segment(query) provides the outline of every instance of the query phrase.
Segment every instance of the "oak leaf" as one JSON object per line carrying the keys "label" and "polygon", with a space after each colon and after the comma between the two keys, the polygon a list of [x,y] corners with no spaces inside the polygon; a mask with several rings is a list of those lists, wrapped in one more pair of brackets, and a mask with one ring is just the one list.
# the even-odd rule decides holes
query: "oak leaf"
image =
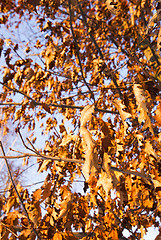
{"label": "oak leaf", "polygon": [[139,107],[144,109],[144,111],[148,112],[148,110],[146,104],[146,99],[145,95],[146,96],[145,92],[142,88],[140,84],[134,84],[133,89],[137,104],[139,105]]}
{"label": "oak leaf", "polygon": [[42,105],[43,109],[49,113],[51,113],[50,107],[45,103],[42,103]]}
{"label": "oak leaf", "polygon": [[55,220],[58,220],[66,216],[71,206],[73,199],[72,193],[68,191],[66,194],[66,195],[63,200],[59,205],[60,205],[60,212],[58,216]]}
{"label": "oak leaf", "polygon": [[62,234],[60,233],[55,233],[53,239],[54,240],[62,240],[63,238],[62,239]]}
{"label": "oak leaf", "polygon": [[47,165],[52,161],[50,160],[43,160],[43,161],[38,171],[38,173],[40,173],[44,171],[45,170],[46,172],[47,168]]}
{"label": "oak leaf", "polygon": [[48,197],[49,197],[51,193],[50,189],[51,190],[52,183],[50,182],[46,184],[43,190],[42,195],[42,201],[43,201]]}
{"label": "oak leaf", "polygon": [[161,182],[157,180],[154,179],[152,180],[155,188],[159,187],[160,189],[161,185]]}
{"label": "oak leaf", "polygon": [[113,14],[118,14],[119,12],[119,4],[118,0],[106,0],[106,3],[109,11]]}
{"label": "oak leaf", "polygon": [[152,155],[156,160],[158,157],[158,156],[155,152],[151,143],[149,142],[151,141],[146,141],[145,146],[145,151],[148,155]]}
{"label": "oak leaf", "polygon": [[132,115],[124,110],[126,107],[121,101],[121,100],[116,99],[113,101],[115,106],[118,110],[120,114],[122,121],[124,125],[124,134],[126,134],[126,129],[127,131],[128,126],[127,122],[124,121],[128,118],[131,118],[132,116]]}
{"label": "oak leaf", "polygon": [[106,196],[108,196],[109,191],[113,188],[112,181],[112,179],[105,171],[101,170],[101,173],[99,179],[97,183],[97,187],[103,186],[102,187],[106,193]]}
{"label": "oak leaf", "polygon": [[157,107],[157,108],[155,112],[155,116],[154,117],[160,127],[161,125],[161,103],[160,102],[158,106]]}
{"label": "oak leaf", "polygon": [[41,199],[41,195],[42,191],[41,189],[37,189],[35,192],[34,190],[33,197],[35,201],[39,201]]}
{"label": "oak leaf", "polygon": [[138,105],[137,109],[140,113],[139,117],[138,118],[139,123],[142,124],[143,121],[145,121],[144,125],[144,129],[148,128],[149,126],[149,129],[154,136],[154,133],[150,118],[148,114],[147,103],[146,94],[144,90],[144,88],[143,90],[140,84],[134,84],[133,89],[136,100],[137,105]]}
{"label": "oak leaf", "polygon": [[97,154],[94,150],[95,146],[95,142],[92,137],[92,136],[89,132],[85,127],[81,127],[80,129],[80,133],[81,133],[86,143],[86,147],[85,152],[86,150],[85,158],[85,162],[82,168],[83,173],[86,179],[87,182],[88,180],[91,172],[92,166],[93,168],[93,172],[95,168],[95,172],[97,171],[97,167],[98,159]]}
{"label": "oak leaf", "polygon": [[68,134],[64,136],[60,145],[58,146],[64,146],[71,142],[72,141],[76,141],[76,140],[78,137],[78,135],[77,135]]}
{"label": "oak leaf", "polygon": [[124,110],[122,110],[126,108],[126,106],[120,102],[122,101],[120,100],[116,99],[112,102],[114,102],[114,104],[118,110],[120,114],[122,121],[124,122],[126,119],[131,117],[131,114],[127,112]]}
{"label": "oak leaf", "polygon": [[86,105],[88,106],[84,107],[83,111],[82,109],[80,121],[81,126],[85,126],[88,120],[89,122],[92,118],[92,114],[94,113],[95,107],[94,105]]}

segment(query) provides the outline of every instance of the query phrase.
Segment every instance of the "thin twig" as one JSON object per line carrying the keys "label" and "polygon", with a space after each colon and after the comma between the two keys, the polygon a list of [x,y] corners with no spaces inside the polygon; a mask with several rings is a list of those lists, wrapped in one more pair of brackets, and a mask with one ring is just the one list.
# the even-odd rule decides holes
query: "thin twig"
{"label": "thin twig", "polygon": [[60,162],[64,161],[65,162],[70,162],[83,164],[85,162],[82,160],[76,159],[72,158],[72,159],[57,157],[47,156],[44,155],[39,153],[40,154],[25,153],[24,154],[16,156],[0,156],[0,159],[7,159],[5,158],[12,159],[17,159],[27,157],[32,157],[41,158],[43,160],[51,160]]}
{"label": "thin twig", "polygon": [[10,228],[9,230],[9,226],[8,228],[1,220],[0,223],[1,224],[11,233],[18,239],[19,238],[17,234],[15,234]]}
{"label": "thin twig", "polygon": [[29,148],[25,143],[19,129],[18,127],[17,131],[20,137],[22,142],[26,149],[31,150],[29,151],[36,152],[32,150],[34,149]]}
{"label": "thin twig", "polygon": [[[27,157],[34,157],[41,158],[43,160],[52,160],[60,162],[62,161],[67,162],[71,162],[75,163],[84,164],[84,160],[82,160],[71,158],[73,159],[67,158],[55,157],[43,155],[44,154],[36,154],[24,153],[24,154],[16,156],[0,156],[0,159],[7,159],[5,158],[11,159],[15,159]],[[143,174],[142,173],[130,170],[122,169],[112,166],[110,166],[110,170],[113,171],[115,171],[130,175],[132,175],[147,179],[148,180],[152,181],[151,177],[147,175]]]}
{"label": "thin twig", "polygon": [[[31,225],[33,224],[29,217],[28,213],[22,200],[19,194],[13,179],[12,175],[8,162],[7,157],[6,157],[4,149],[1,141],[0,140],[0,145],[2,152],[3,153],[5,162],[7,167],[8,173],[10,178],[15,191],[18,198],[25,213],[29,223]],[[33,230],[38,239],[41,240],[35,228],[33,226],[32,228]]]}
{"label": "thin twig", "polygon": [[39,153],[37,150],[28,138],[26,138],[26,139],[34,150],[36,152],[34,153]]}

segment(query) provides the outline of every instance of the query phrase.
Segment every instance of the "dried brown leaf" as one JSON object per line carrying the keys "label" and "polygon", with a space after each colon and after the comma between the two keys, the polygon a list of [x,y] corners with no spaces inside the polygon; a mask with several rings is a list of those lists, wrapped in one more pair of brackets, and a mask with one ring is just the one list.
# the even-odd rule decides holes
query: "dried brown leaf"
{"label": "dried brown leaf", "polygon": [[50,161],[51,163],[51,160],[43,160],[43,161],[38,171],[38,173],[40,173],[44,171],[45,170],[46,171],[47,170],[47,166]]}
{"label": "dried brown leaf", "polygon": [[155,188],[160,187],[161,187],[161,182],[160,182],[157,180],[153,179],[153,183]]}
{"label": "dried brown leaf", "polygon": [[158,34],[157,44],[157,48],[160,54],[161,50],[161,27]]}
{"label": "dried brown leaf", "polygon": [[108,196],[109,191],[113,188],[112,181],[112,179],[105,171],[101,170],[101,173],[99,179],[97,183],[97,187],[103,186],[102,187],[106,193],[106,196]]}
{"label": "dried brown leaf", "polygon": [[81,115],[80,122],[81,126],[85,126],[88,120],[89,122],[92,118],[92,114],[94,113],[95,106],[93,105],[88,105],[85,107],[84,108],[81,113]]}
{"label": "dried brown leaf", "polygon": [[85,158],[85,162],[82,168],[83,173],[86,179],[86,181],[88,181],[91,171],[92,167],[94,167],[95,171],[96,172],[98,160],[97,154],[94,150],[95,146],[95,142],[92,137],[92,136],[88,130],[84,127],[82,126],[80,129],[80,133],[81,133],[86,144],[85,152],[86,150]]}
{"label": "dried brown leaf", "polygon": [[85,162],[82,168],[82,171],[86,180],[87,181],[88,181],[91,173],[91,171],[96,173],[97,169],[98,159],[97,153],[94,152],[94,149],[87,149],[86,151]]}
{"label": "dried brown leaf", "polygon": [[42,201],[43,201],[48,197],[49,197],[51,193],[50,189],[51,190],[52,183],[50,182],[46,184],[43,190],[42,195]]}
{"label": "dried brown leaf", "polygon": [[63,201],[59,204],[60,206],[60,212],[57,218],[55,219],[58,220],[66,216],[71,206],[73,199],[72,193],[68,191],[66,194],[66,196],[65,196]]}
{"label": "dried brown leaf", "polygon": [[71,142],[72,141],[76,141],[76,140],[78,137],[78,135],[75,135],[69,134],[64,136],[60,145],[60,146],[64,146]]}
{"label": "dried brown leaf", "polygon": [[157,159],[158,157],[153,148],[152,143],[151,145],[150,141],[146,141],[145,146],[145,151],[148,155],[152,155],[153,157]]}
{"label": "dried brown leaf", "polygon": [[43,109],[49,113],[51,113],[51,112],[50,108],[47,104],[43,103],[42,104]]}
{"label": "dried brown leaf", "polygon": [[124,124],[124,135],[126,135],[126,131],[128,127],[128,125],[125,121],[126,119],[131,117],[133,116],[129,113],[123,110],[124,109],[127,107],[125,105],[121,103],[121,100],[116,99],[112,102],[114,102],[114,104],[118,110],[120,114],[122,120]]}
{"label": "dried brown leaf", "polygon": [[134,84],[134,85],[133,89],[136,100],[136,102],[138,106],[137,108],[140,113],[138,119],[138,120],[140,124],[144,121],[145,121],[144,125],[144,129],[148,128],[149,126],[149,129],[154,136],[154,133],[150,118],[149,119],[147,105],[146,94],[144,90],[144,88],[143,90],[140,84]]}
{"label": "dried brown leaf", "polygon": [[143,90],[141,85],[139,84],[134,84],[133,89],[137,104],[142,108],[144,109],[144,111],[148,112],[148,110],[146,104],[146,97],[145,97],[146,95],[144,90]]}
{"label": "dried brown leaf", "polygon": [[35,201],[39,201],[41,199],[41,195],[42,191],[41,189],[37,189],[33,194],[33,197]]}
{"label": "dried brown leaf", "polygon": [[159,103],[159,106],[158,104],[157,108],[155,112],[155,117],[154,117],[160,127],[161,125],[161,103]]}
{"label": "dried brown leaf", "polygon": [[87,146],[87,148],[94,148],[95,144],[95,142],[92,137],[91,133],[84,127],[82,127],[84,126],[80,127],[80,133],[82,136]]}
{"label": "dried brown leaf", "polygon": [[120,102],[122,101],[120,100],[116,99],[112,102],[114,102],[114,104],[118,110],[120,114],[122,121],[124,122],[126,119],[131,117],[131,114],[127,112],[124,110],[122,110],[126,108],[126,106]]}
{"label": "dried brown leaf", "polygon": [[119,2],[116,0],[106,0],[106,3],[109,11],[113,14],[118,14],[119,12]]}

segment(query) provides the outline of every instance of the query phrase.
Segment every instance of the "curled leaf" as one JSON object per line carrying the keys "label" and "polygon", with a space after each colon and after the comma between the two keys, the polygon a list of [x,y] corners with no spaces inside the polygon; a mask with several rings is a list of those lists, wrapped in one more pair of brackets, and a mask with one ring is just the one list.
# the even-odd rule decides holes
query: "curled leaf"
{"label": "curled leaf", "polygon": [[148,155],[152,155],[156,160],[158,157],[153,148],[152,144],[148,141],[146,141],[145,147],[145,151]]}
{"label": "curled leaf", "polygon": [[97,187],[103,186],[102,187],[106,193],[106,195],[107,197],[110,190],[111,190],[113,186],[112,183],[112,179],[105,171],[101,170],[100,178],[99,179],[97,183]]}
{"label": "curled leaf", "polygon": [[93,171],[95,171],[96,173],[98,159],[97,154],[96,154],[94,149],[95,147],[95,142],[92,137],[92,136],[88,130],[84,127],[81,127],[80,129],[80,133],[81,133],[86,144],[86,147],[85,152],[86,150],[85,158],[85,162],[82,168],[83,173],[86,179],[87,182],[88,180],[93,166]]}
{"label": "curled leaf", "polygon": [[161,102],[157,107],[156,111],[155,112],[155,117],[154,117],[160,127],[161,125]]}
{"label": "curled leaf", "polygon": [[81,126],[85,126],[87,122],[88,120],[89,122],[92,118],[92,114],[94,113],[95,106],[93,105],[88,105],[82,110],[81,115],[81,116],[80,120]]}
{"label": "curled leaf", "polygon": [[124,124],[124,134],[126,134],[126,130],[128,127],[128,125],[125,121],[126,119],[132,117],[132,115],[124,110],[122,110],[126,108],[126,106],[120,102],[122,101],[120,100],[116,99],[113,101],[115,106],[118,110],[120,114],[122,120]]}
{"label": "curled leaf", "polygon": [[95,142],[92,137],[91,133],[84,127],[80,127],[80,133],[82,136],[87,146],[87,149],[92,148],[94,148],[95,144]]}
{"label": "curled leaf", "polygon": [[67,192],[67,193],[63,201],[59,204],[60,206],[60,212],[57,218],[55,219],[58,220],[66,216],[68,212],[69,208],[70,210],[71,204],[73,199],[72,194],[71,192]]}
{"label": "curled leaf", "polygon": [[126,108],[126,106],[125,105],[121,103],[121,100],[115,99],[114,102],[114,104],[118,110],[120,114],[122,121],[124,122],[126,119],[131,117],[131,114],[127,112],[124,110],[122,110]]}
{"label": "curled leaf", "polygon": [[145,95],[146,96],[145,92],[142,88],[140,84],[134,84],[133,89],[136,100],[137,103],[139,107],[144,109],[145,112],[149,111],[148,110],[146,104],[146,99]]}
{"label": "curled leaf", "polygon": [[134,84],[133,89],[136,100],[137,105],[138,105],[137,109],[140,113],[138,118],[138,122],[141,124],[144,120],[145,121],[144,125],[144,129],[148,128],[148,126],[150,131],[154,136],[154,133],[150,118],[148,114],[147,103],[146,94],[144,90],[144,88],[143,90],[140,84]]}
{"label": "curled leaf", "polygon": [[94,173],[96,173],[97,169],[97,165],[98,161],[97,153],[94,152],[94,149],[90,148],[86,150],[85,162],[82,168],[82,171],[86,180],[87,181],[88,181],[90,176],[91,172]]}

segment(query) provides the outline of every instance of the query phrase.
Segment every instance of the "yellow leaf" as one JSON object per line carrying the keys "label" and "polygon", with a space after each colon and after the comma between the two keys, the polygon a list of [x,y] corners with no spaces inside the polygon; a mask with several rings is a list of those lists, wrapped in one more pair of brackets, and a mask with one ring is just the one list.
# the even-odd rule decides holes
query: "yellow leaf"
{"label": "yellow leaf", "polygon": [[42,196],[42,201],[43,201],[48,197],[49,197],[51,193],[50,188],[51,190],[52,183],[50,182],[46,184],[43,191]]}
{"label": "yellow leaf", "polygon": [[58,146],[64,146],[71,142],[72,141],[77,141],[75,140],[79,137],[76,135],[68,134],[64,136],[60,145]]}
{"label": "yellow leaf", "polygon": [[67,193],[66,191],[66,196],[65,196],[63,201],[59,204],[61,208],[60,212],[56,220],[58,220],[66,216],[68,212],[68,210],[69,210],[73,199],[72,194],[72,193],[68,191]]}
{"label": "yellow leaf", "polygon": [[33,197],[35,201],[39,201],[41,198],[41,194],[42,190],[41,189],[37,189],[33,194]]}
{"label": "yellow leaf", "polygon": [[47,166],[49,162],[50,164],[51,160],[43,160],[43,162],[40,167],[38,173],[40,173],[44,171],[45,170],[46,171],[47,170]]}
{"label": "yellow leaf", "polygon": [[54,238],[53,236],[53,240],[62,240],[63,238],[62,239],[62,234],[60,233],[55,233]]}
{"label": "yellow leaf", "polygon": [[161,125],[161,102],[157,107],[156,111],[155,112],[155,117],[154,117],[160,127]]}

